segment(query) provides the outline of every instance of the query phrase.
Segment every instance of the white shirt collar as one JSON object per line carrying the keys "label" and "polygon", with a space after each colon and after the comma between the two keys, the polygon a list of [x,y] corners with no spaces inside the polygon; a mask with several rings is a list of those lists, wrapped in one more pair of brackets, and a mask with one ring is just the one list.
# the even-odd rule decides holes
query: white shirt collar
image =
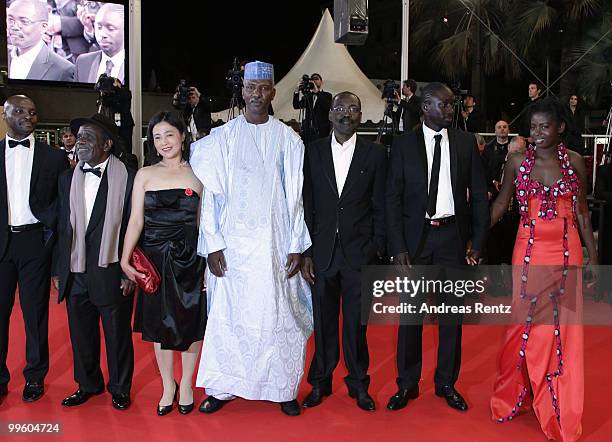
{"label": "white shirt collar", "polygon": [[438,132],[437,132],[430,128],[423,122],[422,127],[425,140],[434,140],[435,135],[442,135],[443,140],[448,138],[447,129],[445,128],[442,129]]}
{"label": "white shirt collar", "polygon": [[18,140],[11,137],[7,134],[6,135],[6,144],[8,147],[8,142],[9,140],[13,140],[18,142],[26,140],[28,140],[30,141],[30,145],[31,149],[33,146],[34,148],[35,138],[32,132],[29,136],[21,140]]}
{"label": "white shirt collar", "polygon": [[109,57],[106,53],[102,52],[102,58],[100,64],[102,67],[103,65],[105,70],[106,68],[106,61],[109,60],[113,63],[113,70],[118,67],[119,67],[123,64],[125,57],[125,49],[121,49],[119,52],[112,57]]}
{"label": "white shirt collar", "polygon": [[13,51],[12,56],[13,57],[23,62],[27,62],[32,63],[37,56],[44,45],[44,43],[41,39],[39,42],[29,50],[23,54],[18,55],[16,46]]}
{"label": "white shirt collar", "polygon": [[356,144],[356,138],[357,134],[355,133],[345,142],[340,144],[337,140],[334,132],[331,133],[332,141],[331,143],[332,147],[337,147],[343,149],[349,148],[349,147],[353,148]]}

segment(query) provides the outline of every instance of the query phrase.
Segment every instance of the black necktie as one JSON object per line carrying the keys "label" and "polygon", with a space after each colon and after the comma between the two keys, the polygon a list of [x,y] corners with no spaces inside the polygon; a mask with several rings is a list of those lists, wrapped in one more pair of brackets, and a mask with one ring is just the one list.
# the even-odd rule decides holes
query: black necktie
{"label": "black necktie", "polygon": [[427,214],[431,217],[435,216],[436,211],[439,177],[441,158],[441,143],[442,135],[439,134],[434,136],[435,140],[434,155],[432,165],[427,207]]}
{"label": "black necktie", "polygon": [[30,141],[29,139],[25,139],[20,141],[10,139],[8,140],[9,148],[14,148],[19,145],[21,145],[27,148],[31,147],[30,146]]}
{"label": "black necktie", "polygon": [[91,173],[95,175],[100,178],[101,178],[102,173],[100,168],[99,167],[93,168],[87,168],[81,167],[81,169],[83,172],[84,173]]}

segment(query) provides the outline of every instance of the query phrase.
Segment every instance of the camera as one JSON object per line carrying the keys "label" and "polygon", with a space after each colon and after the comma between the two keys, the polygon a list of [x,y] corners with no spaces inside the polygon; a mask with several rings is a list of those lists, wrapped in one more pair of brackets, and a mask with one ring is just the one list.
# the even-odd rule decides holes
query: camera
{"label": "camera", "polygon": [[227,89],[231,91],[233,97],[241,97],[241,91],[243,84],[242,71],[241,71],[239,62],[237,57],[235,57],[233,63],[232,68],[228,72],[226,76],[226,85]]}
{"label": "camera", "polygon": [[385,99],[388,103],[396,100],[396,94],[399,94],[400,89],[400,84],[390,79],[384,82],[383,86],[383,90],[381,98]]}
{"label": "camera", "polygon": [[176,89],[177,93],[176,98],[176,102],[175,107],[180,108],[185,108],[188,102],[188,98],[191,88],[189,85],[188,87],[185,79],[181,79]]}
{"label": "camera", "polygon": [[465,89],[461,89],[461,83],[458,81],[456,81],[451,84],[451,89],[454,95],[455,95],[455,99],[461,99],[461,96],[467,95],[469,90]]}
{"label": "camera", "polygon": [[94,89],[101,94],[104,95],[112,94],[116,92],[115,78],[109,76],[105,73],[102,73],[95,84]]}
{"label": "camera", "polygon": [[304,94],[308,94],[313,92],[315,87],[314,83],[310,76],[306,74],[305,73],[302,77],[301,82],[298,90]]}

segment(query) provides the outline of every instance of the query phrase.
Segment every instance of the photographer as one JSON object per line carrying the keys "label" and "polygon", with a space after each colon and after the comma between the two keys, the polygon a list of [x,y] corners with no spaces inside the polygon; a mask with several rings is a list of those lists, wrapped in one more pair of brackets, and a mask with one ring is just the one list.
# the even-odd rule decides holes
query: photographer
{"label": "photographer", "polygon": [[210,133],[211,127],[211,109],[209,101],[203,97],[197,88],[192,86],[187,86],[185,80],[181,80],[173,97],[173,106],[182,111],[182,115],[187,129],[187,134],[186,145],[188,150],[190,144],[200,138],[199,133],[205,132],[206,134]]}
{"label": "photographer", "polygon": [[[395,115],[396,126],[405,133],[412,131],[414,127],[421,123],[421,98],[415,94],[418,87],[416,81],[412,79],[408,79],[404,81],[403,80],[401,93],[405,98],[401,99],[398,91],[395,91],[395,100],[398,108]],[[399,125],[401,120],[401,128]]]}
{"label": "photographer", "polygon": [[329,118],[329,111],[332,101],[332,97],[331,93],[323,91],[322,87],[323,81],[320,74],[314,73],[309,77],[305,74],[298,83],[293,98],[293,109],[304,109],[304,116],[302,120],[302,138],[305,144],[318,138],[329,136],[331,129]]}
{"label": "photographer", "polygon": [[132,136],[135,123],[131,114],[131,102],[132,96],[131,92],[127,86],[123,85],[119,79],[107,75],[103,73],[99,77],[94,89],[99,93],[97,104],[99,113],[108,117],[116,123],[119,129],[120,144],[119,148],[121,152],[119,156],[122,161],[129,167],[135,170],[138,168],[138,160],[136,156],[132,154]]}
{"label": "photographer", "polygon": [[464,123],[466,132],[478,133],[481,129],[481,117],[479,112],[476,108],[476,100],[474,96],[470,94],[466,94],[463,103],[463,109],[461,113]]}

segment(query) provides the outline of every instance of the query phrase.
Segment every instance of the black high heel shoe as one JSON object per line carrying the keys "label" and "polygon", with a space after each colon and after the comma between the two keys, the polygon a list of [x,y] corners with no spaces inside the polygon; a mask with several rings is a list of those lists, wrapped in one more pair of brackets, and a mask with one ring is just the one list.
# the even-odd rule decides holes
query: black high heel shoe
{"label": "black high heel shoe", "polygon": [[192,403],[185,405],[178,403],[178,409],[179,413],[185,415],[190,413],[194,408],[194,401],[192,401]]}
{"label": "black high heel shoe", "polygon": [[172,411],[174,403],[177,402],[179,387],[177,382],[175,380],[175,392],[173,398],[173,400],[171,404],[166,406],[162,406],[158,405],[157,410],[157,415],[160,416],[164,416],[168,414]]}

